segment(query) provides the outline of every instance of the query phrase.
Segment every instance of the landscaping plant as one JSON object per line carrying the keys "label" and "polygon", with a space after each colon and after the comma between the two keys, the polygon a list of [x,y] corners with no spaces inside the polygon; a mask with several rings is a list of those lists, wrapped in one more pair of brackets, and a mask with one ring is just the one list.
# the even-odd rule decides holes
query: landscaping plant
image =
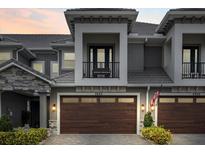
{"label": "landscaping plant", "polygon": [[165,129],[161,127],[151,126],[153,127],[145,127],[141,130],[142,134],[142,136],[149,140],[153,141],[154,143],[162,145],[164,144],[168,144],[170,143],[172,139],[172,135],[170,131]]}
{"label": "landscaping plant", "polygon": [[153,126],[154,122],[152,117],[151,112],[147,112],[144,117],[144,124],[143,122],[144,126],[145,127],[149,127]]}
{"label": "landscaping plant", "polygon": [[45,128],[32,128],[28,130],[27,131],[21,128],[18,129],[12,132],[0,132],[0,145],[34,145],[38,144],[43,140],[47,138],[47,129]]}
{"label": "landscaping plant", "polygon": [[3,115],[0,119],[0,132],[8,132],[13,130],[13,129],[9,116]]}

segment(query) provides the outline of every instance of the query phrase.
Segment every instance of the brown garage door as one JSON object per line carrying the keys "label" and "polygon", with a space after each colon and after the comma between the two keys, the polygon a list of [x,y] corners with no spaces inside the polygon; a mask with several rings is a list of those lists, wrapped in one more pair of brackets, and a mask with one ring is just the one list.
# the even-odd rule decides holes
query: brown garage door
{"label": "brown garage door", "polygon": [[158,108],[158,125],[162,125],[166,128],[171,130],[174,133],[205,133],[205,98],[200,97],[162,97],[159,99]]}
{"label": "brown garage door", "polygon": [[136,98],[132,97],[83,97],[85,96],[79,97],[69,97],[65,96],[61,98],[61,120],[60,125],[61,129],[61,133],[73,133],[90,134],[99,133],[103,134],[110,133],[122,133],[126,134],[131,133],[136,133]]}

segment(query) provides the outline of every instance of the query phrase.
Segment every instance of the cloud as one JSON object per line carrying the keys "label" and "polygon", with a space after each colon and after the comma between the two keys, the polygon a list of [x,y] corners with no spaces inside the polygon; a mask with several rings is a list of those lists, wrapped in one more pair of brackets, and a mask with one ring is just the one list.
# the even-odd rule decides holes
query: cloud
{"label": "cloud", "polygon": [[[26,34],[70,34],[69,29],[66,22],[63,11],[67,10],[65,9],[36,9],[38,8],[32,9],[2,9],[4,8],[0,9],[0,33],[5,33]],[[136,10],[140,11],[138,16],[137,21],[147,22],[159,24],[165,14],[168,10],[169,9],[158,9],[160,8],[150,9],[141,8]]]}
{"label": "cloud", "polygon": [[17,33],[26,34],[38,34],[42,33],[49,34],[63,34],[70,33],[67,25],[65,19],[63,11],[60,9],[9,9],[0,9],[0,33],[12,33],[19,34]]}
{"label": "cloud", "polygon": [[140,11],[139,12],[139,14],[137,20],[138,21],[150,23],[159,24],[163,18],[166,13],[169,9],[165,8],[161,9],[162,8],[152,8],[154,9],[148,8],[140,8],[136,10]]}

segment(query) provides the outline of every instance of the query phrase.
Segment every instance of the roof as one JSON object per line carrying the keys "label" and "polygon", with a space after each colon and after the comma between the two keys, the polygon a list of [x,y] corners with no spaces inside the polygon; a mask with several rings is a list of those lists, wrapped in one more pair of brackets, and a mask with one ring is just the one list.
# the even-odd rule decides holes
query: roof
{"label": "roof", "polygon": [[26,65],[14,59],[11,59],[1,64],[0,65],[0,71],[1,71],[12,66],[15,66],[22,69],[27,72],[32,74],[37,77],[49,83],[53,83],[52,82],[49,77],[41,73]]}
{"label": "roof", "polygon": [[159,33],[166,34],[171,28],[175,23],[205,23],[205,9],[203,8],[180,8],[178,9],[170,9],[166,14],[159,25],[156,29],[156,32]]}
{"label": "roof", "polygon": [[114,8],[81,8],[77,9],[69,9],[64,12],[66,20],[70,30],[71,33],[74,37],[75,29],[75,23],[128,23],[128,31],[129,33],[132,26],[132,24],[135,22],[138,15],[138,11],[135,10],[137,9],[132,9]]}
{"label": "roof", "polygon": [[2,34],[3,37],[7,37],[11,39],[13,39],[21,43],[22,43],[23,46],[29,49],[39,48],[44,49],[51,49],[50,43],[56,41],[64,39],[68,39],[69,37],[71,40],[71,36],[67,34]]}
{"label": "roof", "polygon": [[131,33],[138,33],[140,35],[152,35],[154,34],[156,29],[158,25],[156,24],[147,23],[141,22],[136,22],[135,24],[134,22],[132,29],[131,28]]}
{"label": "roof", "polygon": [[205,11],[205,8],[178,8],[176,9],[171,9],[168,11]]}
{"label": "roof", "polygon": [[128,8],[80,8],[78,9],[68,9],[65,11],[137,11],[134,9],[129,8],[131,9]]}

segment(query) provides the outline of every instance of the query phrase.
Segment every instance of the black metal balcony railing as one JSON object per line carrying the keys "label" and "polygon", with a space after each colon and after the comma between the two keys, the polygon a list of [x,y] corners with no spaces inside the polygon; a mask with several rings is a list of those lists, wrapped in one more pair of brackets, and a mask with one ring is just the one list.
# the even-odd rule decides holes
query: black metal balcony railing
{"label": "black metal balcony railing", "polygon": [[184,62],[182,65],[182,78],[185,79],[191,79],[189,78],[198,79],[205,79],[205,62],[200,62],[194,63]]}
{"label": "black metal balcony railing", "polygon": [[86,78],[119,78],[119,62],[108,62],[110,63],[103,62],[99,62],[95,63],[91,62],[83,62],[83,77]]}

